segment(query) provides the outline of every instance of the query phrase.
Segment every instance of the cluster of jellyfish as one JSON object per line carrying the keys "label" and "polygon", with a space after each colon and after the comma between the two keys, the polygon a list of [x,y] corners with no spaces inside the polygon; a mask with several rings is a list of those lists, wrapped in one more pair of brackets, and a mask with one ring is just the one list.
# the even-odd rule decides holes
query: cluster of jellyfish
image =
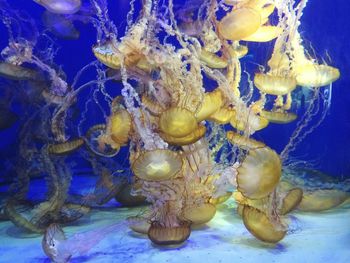
{"label": "cluster of jellyfish", "polygon": [[[320,189],[315,185],[308,185],[291,172],[284,176],[282,170],[293,170],[293,160],[290,155],[302,140],[323,122],[331,102],[331,84],[340,77],[339,70],[318,59],[304,46],[300,33],[300,22],[308,0],[208,0],[200,1],[190,0],[178,7],[172,0],[142,0],[142,9],[136,12],[135,1],[131,1],[124,35],[120,36],[117,27],[109,17],[106,0],[33,0],[44,8],[42,20],[46,28],[42,32],[29,15],[15,10],[4,0],[0,0],[1,19],[8,32],[8,44],[1,50],[0,77],[8,82],[5,94],[24,105],[18,147],[18,157],[13,167],[16,178],[9,189],[10,196],[1,205],[1,220],[10,220],[19,228],[44,235],[43,250],[55,262],[66,262],[71,257],[73,244],[79,246],[76,238],[68,242],[60,225],[68,224],[89,213],[91,208],[104,204],[114,198],[126,206],[149,205],[145,213],[127,219],[127,225],[134,231],[146,235],[156,245],[181,245],[189,238],[193,227],[207,223],[215,216],[217,206],[230,198],[236,200],[238,213],[248,231],[262,242],[276,243],[283,239],[288,231],[288,213],[297,208],[303,211],[320,211],[340,205],[348,196],[344,190]],[[96,43],[90,50],[97,59],[81,69],[71,82],[54,60],[57,52],[54,38],[75,39],[80,35],[73,24],[78,22],[92,25],[96,30]],[[87,196],[72,196],[69,192],[73,171],[69,162],[72,157],[88,160],[97,178],[94,194]],[[254,134],[269,127],[269,123],[285,124],[298,122],[286,146],[279,154],[263,142],[253,138]],[[20,208],[25,203],[32,174],[42,174],[46,179],[48,189],[45,200],[34,205],[29,214],[24,215]],[[244,59],[254,45],[274,47],[267,61],[252,72],[243,69]],[[127,148],[130,174],[116,176],[118,154],[123,148]],[[1,129],[10,128],[16,118],[4,104],[3,110],[7,117],[1,120]],[[103,120],[87,127],[91,107],[103,112]],[[302,115],[295,114],[300,106],[300,93],[306,94],[305,109]],[[78,102],[86,107],[78,118],[73,115]],[[81,84],[82,76],[87,72],[95,72],[94,78]],[[115,226],[100,231],[99,239]],[[105,88],[108,83],[113,85],[113,90]]]}

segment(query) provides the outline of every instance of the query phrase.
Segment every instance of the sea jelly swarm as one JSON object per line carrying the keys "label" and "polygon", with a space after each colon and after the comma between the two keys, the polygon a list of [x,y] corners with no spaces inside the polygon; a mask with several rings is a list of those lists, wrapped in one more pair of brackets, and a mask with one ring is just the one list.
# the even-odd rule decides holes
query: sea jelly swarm
{"label": "sea jelly swarm", "polygon": [[[284,238],[288,230],[287,215],[301,203],[303,208],[308,207],[311,194],[304,201],[302,188],[281,187],[282,171],[289,162],[291,154],[300,142],[322,122],[330,105],[329,93],[333,82],[340,77],[339,70],[317,59],[304,44],[300,32],[301,19],[307,0],[245,0],[221,1],[209,0],[199,1],[189,0],[177,7],[172,1],[143,0],[140,12],[135,14],[135,1],[131,1],[126,30],[123,36],[118,35],[117,27],[108,16],[107,2],[103,0],[89,0],[89,13],[82,11],[81,0],[34,0],[45,9],[45,22],[58,24],[54,35],[72,39],[79,37],[72,22],[78,20],[90,23],[97,29],[97,40],[91,51],[97,59],[79,71],[73,81],[69,81],[56,68],[53,61],[43,60],[36,46],[41,37],[39,31],[33,40],[11,35],[7,46],[1,51],[0,77],[23,82],[35,82],[37,87],[44,86],[38,91],[43,107],[26,121],[22,128],[22,135],[19,153],[29,168],[31,161],[40,160],[39,170],[47,175],[49,190],[46,200],[34,208],[30,220],[16,210],[16,205],[25,198],[30,179],[23,166],[18,167],[18,181],[10,189],[16,194],[7,200],[3,214],[16,225],[29,231],[43,233],[50,224],[71,222],[88,213],[90,207],[103,204],[114,198],[127,205],[150,204],[147,213],[127,219],[131,230],[147,235],[152,242],[158,245],[182,245],[189,237],[193,226],[208,223],[215,215],[217,206],[233,196],[244,225],[256,238],[264,242],[276,243]],[[68,192],[72,176],[68,156],[77,153],[90,162],[94,173],[99,176],[93,195],[72,199]],[[296,127],[284,149],[279,154],[264,143],[253,138],[254,134],[269,127],[269,123],[285,124],[297,121]],[[242,67],[251,51],[256,49],[257,42],[274,48],[267,61],[256,61],[261,64],[254,72],[245,72]],[[128,148],[129,176],[116,176],[118,155],[123,147]],[[68,118],[78,101],[85,106],[76,125]],[[103,113],[103,119],[87,125],[91,104]],[[11,29],[11,10],[4,0],[0,0],[3,7],[2,18]],[[95,70],[97,77],[79,86],[81,76],[88,70]],[[301,117],[296,115],[300,110],[300,93],[306,93],[308,106]],[[119,95],[106,88],[107,82],[120,87]],[[40,143],[30,143],[33,134],[40,129]],[[44,123],[37,129],[33,128],[35,119]],[[71,22],[62,23],[60,15]],[[57,31],[62,26],[68,26],[65,31]],[[82,94],[90,89],[89,98]],[[314,116],[320,119],[311,123]],[[104,102],[99,101],[99,96],[103,97]]]}

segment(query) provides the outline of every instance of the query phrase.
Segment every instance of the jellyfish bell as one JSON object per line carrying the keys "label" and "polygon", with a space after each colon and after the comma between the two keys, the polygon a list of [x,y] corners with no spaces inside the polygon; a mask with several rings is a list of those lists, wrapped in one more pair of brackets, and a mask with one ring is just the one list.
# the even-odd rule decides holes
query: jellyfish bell
{"label": "jellyfish bell", "polygon": [[192,144],[196,142],[204,136],[206,132],[206,126],[204,125],[198,125],[198,127],[196,130],[189,134],[183,137],[174,137],[164,133],[161,133],[159,134],[163,140],[172,145],[182,146]]}
{"label": "jellyfish bell", "polygon": [[255,208],[245,205],[242,212],[243,220],[245,226],[249,231],[253,235],[258,239],[264,242],[271,243],[276,243],[283,239],[286,234],[286,230],[282,229],[282,227],[278,227],[274,225],[265,213]]}
{"label": "jellyfish bell", "polygon": [[44,24],[56,37],[67,40],[76,40],[80,37],[80,33],[75,27],[72,21],[66,18],[65,16],[57,14],[50,13],[49,11],[45,11],[42,15],[42,19]]}
{"label": "jellyfish bell", "polygon": [[131,117],[128,111],[124,109],[120,109],[113,113],[111,117],[109,119],[107,127],[107,133],[111,138],[113,141],[119,145],[123,145],[127,143],[128,141],[129,135],[131,128],[132,122]]}
{"label": "jellyfish bell", "polygon": [[198,122],[199,122],[208,118],[209,117],[221,108],[223,104],[223,97],[221,92],[218,88],[212,92],[208,92],[204,94],[204,98],[201,106],[199,110],[195,116]]}
{"label": "jellyfish bell", "polygon": [[308,212],[316,212],[328,210],[336,207],[340,205],[349,197],[348,193],[340,190],[334,189],[322,189],[309,192],[304,192],[302,200],[298,207],[298,210]]}
{"label": "jellyfish bell", "polygon": [[62,143],[52,144],[51,143],[48,147],[48,151],[50,154],[61,155],[65,155],[70,153],[78,149],[84,144],[84,140],[81,138],[76,138],[78,139],[73,139]]}
{"label": "jellyfish bell", "polygon": [[276,38],[281,34],[283,30],[280,28],[276,26],[261,26],[256,32],[249,36],[242,39],[243,41],[256,42],[267,42],[272,40]]}
{"label": "jellyfish bell", "polygon": [[261,92],[266,93],[272,95],[285,95],[289,93],[295,89],[297,85],[297,80],[293,77],[288,77],[272,75],[257,73],[254,78],[254,83],[255,85]]}
{"label": "jellyfish bell", "polygon": [[119,203],[124,207],[134,207],[143,205],[147,204],[146,199],[146,197],[139,194],[137,194],[133,193],[133,189],[138,187],[137,184],[132,184],[128,183],[123,185],[121,190],[119,191],[115,197],[115,200]]}
{"label": "jellyfish bell", "polygon": [[100,44],[93,46],[92,50],[96,58],[103,64],[113,69],[119,69],[121,65],[120,59],[118,55],[115,52],[115,48],[112,42],[109,41],[103,44]]}
{"label": "jellyfish bell", "polygon": [[174,107],[165,111],[160,115],[159,122],[159,127],[162,132],[171,136],[179,138],[179,137],[183,137],[191,133],[196,130],[197,126],[197,121],[193,113],[186,109],[178,107]]}
{"label": "jellyfish bell", "polygon": [[219,124],[225,124],[229,123],[233,116],[234,116],[235,112],[233,109],[224,107],[215,112],[207,118],[207,120],[212,121]]}
{"label": "jellyfish bell", "polygon": [[65,15],[73,14],[79,11],[79,10],[81,6],[81,0],[33,0],[33,1],[46,8],[49,12],[57,14],[67,14]]}
{"label": "jellyfish bell", "polygon": [[281,111],[270,111],[262,110],[260,113],[261,116],[267,119],[272,123],[283,124],[289,123],[297,119],[297,115],[291,112]]}
{"label": "jellyfish bell", "polygon": [[235,41],[241,40],[251,35],[256,32],[259,28],[261,24],[261,16],[259,12],[253,8],[249,8],[243,7],[244,8],[234,9],[228,14],[219,22],[218,29],[223,38],[230,40],[237,40]]}
{"label": "jellyfish bell", "polygon": [[227,67],[228,63],[226,60],[218,56],[213,53],[206,50],[202,48],[199,55],[200,60],[209,67],[212,68],[220,69],[225,68]]}
{"label": "jellyfish bell", "polygon": [[302,200],[303,196],[303,192],[301,188],[294,188],[290,190],[289,190],[285,197],[283,199],[282,204],[279,210],[279,212],[281,215],[285,215],[292,211],[299,205]]}
{"label": "jellyfish bell", "polygon": [[296,81],[298,85],[306,87],[320,87],[328,85],[335,81],[340,77],[340,73],[338,69],[337,68],[326,65],[314,64],[309,64],[307,65],[297,66],[295,70],[296,77]]}
{"label": "jellyfish bell", "polygon": [[14,80],[37,80],[41,77],[40,76],[35,70],[21,66],[16,65],[6,62],[1,62],[0,60],[0,77],[2,77]]}
{"label": "jellyfish bell", "polygon": [[212,197],[209,199],[209,203],[214,204],[212,205],[217,205],[225,203],[232,195],[232,193],[231,192],[227,192],[221,195],[216,197]]}
{"label": "jellyfish bell", "polygon": [[248,52],[248,47],[243,45],[241,45],[234,47],[235,46],[230,46],[229,48],[229,52],[232,57],[240,59],[241,58],[245,56]]}
{"label": "jellyfish bell", "polygon": [[137,177],[144,180],[149,181],[159,181],[172,179],[178,175],[182,169],[183,161],[180,155],[175,152],[165,149],[164,150],[158,149],[159,150],[147,151],[141,154],[132,165],[132,170]]}
{"label": "jellyfish bell", "polygon": [[239,134],[232,131],[228,131],[226,134],[227,139],[232,143],[238,146],[243,149],[248,150],[252,149],[265,147],[265,145],[263,142],[257,141],[251,138],[247,137],[245,137]]}
{"label": "jellyfish bell", "polygon": [[145,218],[141,216],[131,216],[127,218],[127,222],[130,229],[137,233],[143,234],[147,235],[151,225],[147,218]]}
{"label": "jellyfish bell", "polygon": [[237,170],[237,189],[246,197],[253,199],[259,199],[263,198],[267,196],[274,190],[278,183],[280,179],[282,166],[281,161],[277,153],[268,147],[251,150]]}
{"label": "jellyfish bell", "polygon": [[159,223],[157,222],[153,222],[150,227],[148,232],[148,236],[149,238],[154,244],[163,246],[172,245],[179,245],[185,242],[189,237],[191,232],[190,225],[188,222],[181,222],[177,225],[179,226],[167,227],[163,226]]}
{"label": "jellyfish bell", "polygon": [[214,217],[216,212],[216,208],[214,204],[208,203],[204,203],[197,206],[191,206],[185,207],[183,213],[183,217],[190,222],[195,225],[199,225],[204,224],[208,222]]}
{"label": "jellyfish bell", "polygon": [[250,130],[257,131],[263,129],[268,126],[269,122],[268,119],[265,118],[261,116],[251,113],[250,112],[248,117],[242,118],[238,117],[235,111],[230,121],[231,126],[240,131],[245,131],[248,127]]}

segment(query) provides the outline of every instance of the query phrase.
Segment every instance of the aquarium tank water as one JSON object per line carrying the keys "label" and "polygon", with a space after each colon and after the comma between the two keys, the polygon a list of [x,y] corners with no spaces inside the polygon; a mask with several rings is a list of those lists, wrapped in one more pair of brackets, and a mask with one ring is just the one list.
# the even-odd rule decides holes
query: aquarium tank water
{"label": "aquarium tank water", "polygon": [[350,2],[342,0],[0,0],[0,263],[98,262],[103,263],[256,263],[350,263]]}

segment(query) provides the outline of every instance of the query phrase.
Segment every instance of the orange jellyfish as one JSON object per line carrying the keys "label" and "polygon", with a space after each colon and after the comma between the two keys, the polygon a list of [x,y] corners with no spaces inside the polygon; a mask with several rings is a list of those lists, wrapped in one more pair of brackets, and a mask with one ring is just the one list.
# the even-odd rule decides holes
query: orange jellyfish
{"label": "orange jellyfish", "polygon": [[157,222],[153,222],[150,227],[148,232],[148,236],[150,240],[154,243],[158,245],[174,245],[181,244],[189,238],[191,232],[190,225],[188,222],[181,222],[178,226],[170,227],[166,227]]}
{"label": "orange jellyfish", "polygon": [[340,77],[340,73],[338,69],[327,65],[311,64],[307,64],[309,65],[304,65],[296,67],[295,71],[297,84],[301,86],[308,87],[320,87],[325,86],[330,84],[336,80]]}
{"label": "orange jellyfish", "polygon": [[183,161],[180,155],[175,152],[165,149],[158,149],[156,150],[143,152],[136,160],[132,165],[132,170],[137,177],[144,180],[149,181],[157,181],[168,180],[173,178],[177,176],[182,169]]}
{"label": "orange jellyfish", "polygon": [[148,232],[150,228],[151,225],[147,218],[145,218],[141,216],[131,216],[127,218],[127,221],[129,228],[135,232],[142,234],[148,234]]}
{"label": "orange jellyfish", "polygon": [[277,153],[268,147],[251,150],[237,170],[237,187],[240,192],[246,197],[253,199],[260,199],[267,196],[274,190],[278,183],[280,179],[281,175],[281,167],[282,169],[281,161]]}
{"label": "orange jellyfish", "polygon": [[196,118],[198,122],[199,122],[206,119],[217,111],[222,107],[223,103],[223,97],[222,93],[219,89],[215,89],[215,90],[211,92],[205,93],[203,101],[201,106],[199,110],[196,115]]}
{"label": "orange jellyfish", "polygon": [[120,109],[115,112],[112,115],[109,119],[107,127],[107,133],[115,143],[119,145],[123,145],[127,143],[129,137],[129,133],[131,129],[131,117],[128,111],[124,109]]}
{"label": "orange jellyfish", "polygon": [[63,143],[54,144],[50,144],[48,147],[48,150],[50,154],[62,155],[71,153],[79,148],[84,144],[84,140],[80,138],[76,138],[78,139],[71,140]]}
{"label": "orange jellyfish", "polygon": [[286,234],[286,230],[285,230],[280,226],[275,226],[271,221],[266,214],[259,210],[255,208],[248,206],[244,206],[243,211],[243,220],[244,224],[251,234],[255,236],[259,240],[270,243],[276,243],[283,239]]}
{"label": "orange jellyfish", "polygon": [[196,142],[204,136],[206,132],[206,127],[203,125],[198,125],[198,127],[196,130],[189,134],[183,137],[175,137],[168,135],[165,133],[160,133],[161,138],[167,142],[168,143],[172,145],[182,146],[192,144]]}

